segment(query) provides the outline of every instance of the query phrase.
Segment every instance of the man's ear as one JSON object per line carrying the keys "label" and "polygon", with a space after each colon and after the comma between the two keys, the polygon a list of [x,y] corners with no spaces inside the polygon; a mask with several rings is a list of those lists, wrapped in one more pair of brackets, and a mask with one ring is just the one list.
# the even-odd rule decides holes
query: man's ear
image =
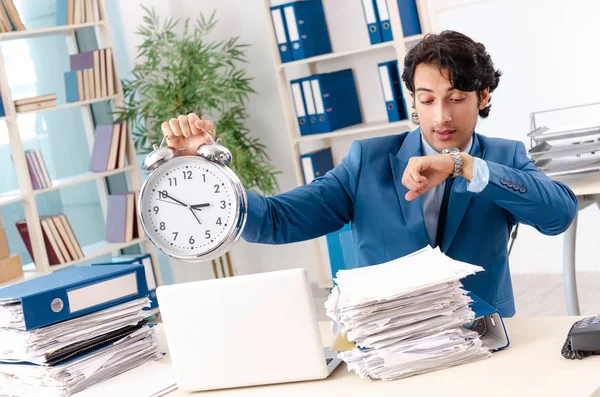
{"label": "man's ear", "polygon": [[490,96],[489,93],[489,88],[486,88],[485,90],[481,92],[481,97],[480,101],[479,106],[478,105],[479,110],[483,110],[488,105]]}

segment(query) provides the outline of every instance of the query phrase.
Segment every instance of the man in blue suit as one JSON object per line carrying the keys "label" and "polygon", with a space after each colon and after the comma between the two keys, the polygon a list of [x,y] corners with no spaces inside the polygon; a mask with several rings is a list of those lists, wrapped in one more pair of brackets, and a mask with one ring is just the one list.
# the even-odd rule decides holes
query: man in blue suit
{"label": "man in blue suit", "polygon": [[[406,55],[402,78],[415,101],[413,119],[421,126],[412,132],[355,141],[341,164],[309,184],[272,197],[265,197],[248,191],[248,219],[242,237],[249,242],[279,244],[308,240],[333,232],[352,222],[353,241],[357,249],[359,266],[375,265],[412,253],[428,245],[438,247],[451,258],[481,266],[486,270],[463,280],[464,287],[496,307],[505,318],[516,313],[508,261],[507,245],[512,227],[518,222],[530,225],[546,235],[556,235],[566,231],[577,213],[577,199],[568,187],[549,178],[534,166],[521,142],[483,136],[474,132],[478,117],[486,118],[490,111],[490,94],[497,86],[501,74],[494,66],[484,46],[457,32],[447,31],[437,35],[428,35]],[[178,147],[195,147],[205,141],[201,128],[214,134],[211,122],[191,114],[163,123],[163,131],[170,145]],[[191,137],[189,143],[179,137]]]}

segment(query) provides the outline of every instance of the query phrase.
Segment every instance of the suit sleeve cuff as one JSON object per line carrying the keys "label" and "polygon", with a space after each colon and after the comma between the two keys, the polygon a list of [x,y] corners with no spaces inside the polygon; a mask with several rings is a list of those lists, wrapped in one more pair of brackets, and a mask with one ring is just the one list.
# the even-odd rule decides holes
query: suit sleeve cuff
{"label": "suit sleeve cuff", "polygon": [[473,177],[471,181],[467,183],[467,190],[474,193],[480,193],[487,186],[489,179],[489,167],[486,161],[482,160],[481,158],[475,157],[473,167]]}

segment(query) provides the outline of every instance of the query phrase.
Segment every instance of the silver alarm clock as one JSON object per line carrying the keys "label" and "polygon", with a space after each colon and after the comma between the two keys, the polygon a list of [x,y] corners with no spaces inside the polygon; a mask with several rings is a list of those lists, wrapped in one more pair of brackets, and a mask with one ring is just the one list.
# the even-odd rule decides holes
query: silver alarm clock
{"label": "silver alarm clock", "polygon": [[183,261],[206,261],[214,259],[228,252],[241,235],[247,218],[247,196],[241,181],[227,165],[232,159],[231,152],[211,137],[211,142],[199,147],[194,156],[178,156],[178,152],[172,147],[164,146],[165,138],[160,146],[154,145],[154,150],[145,158],[145,167],[151,172],[142,185],[138,201],[139,215],[142,226],[150,241],[161,251],[173,258]]}

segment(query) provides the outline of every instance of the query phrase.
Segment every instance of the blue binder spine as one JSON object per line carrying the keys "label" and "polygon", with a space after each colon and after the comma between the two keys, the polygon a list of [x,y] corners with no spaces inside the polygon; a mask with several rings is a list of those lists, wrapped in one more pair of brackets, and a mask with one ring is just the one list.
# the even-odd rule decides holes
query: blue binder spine
{"label": "blue binder spine", "polygon": [[324,175],[329,171],[334,168],[331,148],[327,148],[301,155],[301,161],[305,184],[309,184],[315,179]]}
{"label": "blue binder spine", "polygon": [[282,63],[293,61],[293,57],[284,20],[282,13],[282,6],[275,6],[270,8],[273,26],[278,46],[280,57]]}
{"label": "blue binder spine", "polygon": [[378,66],[381,84],[389,122],[394,122],[407,119],[407,113],[406,104],[402,92],[400,77],[398,72],[397,61],[379,63]]}
{"label": "blue binder spine", "polygon": [[393,40],[393,35],[391,27],[389,13],[387,5],[387,0],[375,0],[376,7],[376,11],[378,15],[380,30],[382,38],[382,42],[387,42]]}
{"label": "blue binder spine", "polygon": [[379,27],[381,26],[375,5],[375,0],[362,0],[363,10],[371,44],[377,44],[383,41],[381,32]]}
{"label": "blue binder spine", "polygon": [[291,88],[292,98],[298,121],[299,131],[300,129],[300,135],[307,135],[311,133],[310,126],[310,121],[309,121],[306,109],[305,100],[302,90],[302,79],[298,79],[290,81]]}
{"label": "blue binder spine", "polygon": [[319,132],[329,132],[353,125],[363,122],[356,89],[352,69],[346,69],[340,71],[318,75],[311,80],[316,110],[318,117]]}
{"label": "blue binder spine", "polygon": [[311,85],[310,77],[299,80],[301,84],[302,92],[304,100],[305,98],[304,104],[305,102],[308,117],[310,134],[314,134],[322,132],[319,128],[318,117],[316,111],[314,97]]}
{"label": "blue binder spine", "polygon": [[97,311],[149,295],[142,265],[115,265],[113,266],[88,266],[72,268],[3,288],[0,292],[0,300],[7,301],[20,301],[24,316],[25,330],[29,330],[47,326]]}
{"label": "blue binder spine", "polygon": [[422,33],[418,13],[417,5],[415,0],[397,0],[403,33],[404,37],[407,37],[420,34]]}
{"label": "blue binder spine", "polygon": [[290,3],[283,5],[286,25],[294,61],[332,52],[331,51],[331,45],[323,8],[322,4],[320,0],[311,0]]}

